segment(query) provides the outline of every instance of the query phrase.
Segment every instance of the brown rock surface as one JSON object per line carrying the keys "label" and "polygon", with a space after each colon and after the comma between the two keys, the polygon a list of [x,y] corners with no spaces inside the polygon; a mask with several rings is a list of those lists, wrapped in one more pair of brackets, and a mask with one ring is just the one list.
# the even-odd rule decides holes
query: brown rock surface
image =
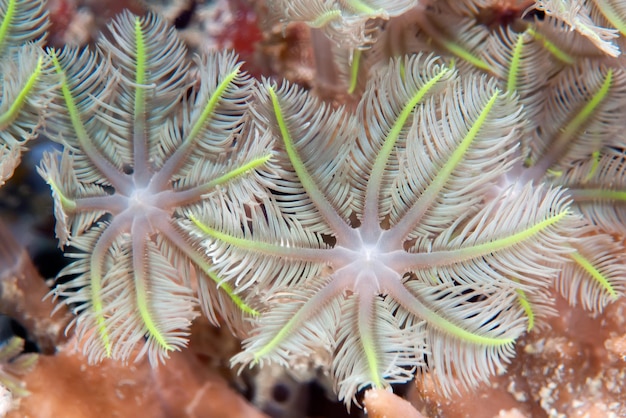
{"label": "brown rock surface", "polygon": [[408,396],[415,406],[431,418],[488,418],[504,416],[546,417],[563,418],[569,417],[606,418],[626,416],[626,393],[622,389],[626,376],[626,363],[623,358],[626,351],[626,330],[624,316],[626,309],[626,301],[622,300],[608,307],[605,313],[596,319],[579,307],[570,307],[564,300],[558,300],[557,306],[560,316],[550,319],[549,326],[535,330],[520,340],[517,347],[517,356],[509,367],[507,372],[493,378],[489,385],[483,385],[476,392],[447,397],[435,392],[429,379],[420,380]]}

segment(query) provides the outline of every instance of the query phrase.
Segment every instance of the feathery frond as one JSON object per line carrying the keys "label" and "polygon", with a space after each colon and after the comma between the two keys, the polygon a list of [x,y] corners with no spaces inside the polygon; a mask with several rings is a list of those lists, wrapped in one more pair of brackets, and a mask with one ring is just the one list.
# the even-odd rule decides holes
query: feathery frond
{"label": "feathery frond", "polygon": [[608,233],[615,233],[621,236],[626,235],[626,205],[626,156],[623,150],[604,148],[595,158],[591,155],[581,163],[571,168],[560,177],[556,179],[558,183],[568,187],[576,205],[580,210],[592,223]]}
{"label": "feathery frond", "polygon": [[20,379],[21,376],[29,372],[35,365],[38,359],[37,353],[22,353],[24,346],[24,339],[15,336],[0,344],[0,383],[10,391],[15,396],[25,396],[29,394],[28,390]]}
{"label": "feathery frond", "polygon": [[600,26],[591,19],[589,7],[589,3],[593,4],[593,1],[575,0],[537,0],[534,7],[538,10],[544,11],[548,15],[567,24],[572,30],[576,31],[586,37],[598,48],[606,54],[610,56],[615,57],[620,54],[620,49],[613,41],[618,37],[619,31],[613,28]]}
{"label": "feathery frond", "polygon": [[[59,244],[73,246],[75,261],[61,272],[69,281],[57,285],[53,294],[64,297],[77,315],[74,321],[84,351],[92,362],[108,357],[126,360],[133,355],[147,355],[153,365],[186,344],[189,327],[199,305],[213,323],[225,322],[240,332],[246,315],[254,313],[231,288],[211,271],[211,260],[199,250],[199,242],[182,231],[177,222],[200,205],[216,217],[225,216],[225,210],[244,212],[244,205],[260,192],[252,174],[269,159],[264,141],[243,141],[248,131],[243,127],[252,84],[232,53],[213,54],[198,61],[197,81],[186,59],[186,50],[171,27],[154,14],[139,18],[125,12],[109,26],[110,38],[101,38],[97,52],[68,49],[50,52],[57,73],[62,79],[62,87],[52,106],[55,116],[50,130],[64,147],[64,151],[45,155],[40,171],[53,190]],[[145,340],[142,350],[134,351]]]}
{"label": "feathery frond", "polygon": [[387,20],[391,17],[400,15],[417,5],[417,0],[396,0],[392,1],[376,0],[310,0],[304,1],[276,0],[271,3],[271,9],[274,16],[285,23],[297,21],[305,22],[313,28],[321,28],[331,40],[351,50],[365,47],[374,41],[376,34],[372,30],[375,26],[369,24],[375,19]]}
{"label": "feathery frond", "polygon": [[463,77],[434,57],[418,56],[392,62],[386,69],[376,73],[355,113],[346,115],[344,108],[332,111],[294,86],[264,83],[257,93],[253,121],[274,139],[276,152],[269,165],[278,177],[268,183],[268,194],[241,220],[211,219],[209,213],[194,219],[188,228],[204,238],[204,246],[223,280],[263,290],[264,308],[235,363],[246,364],[269,361],[289,364],[291,353],[327,351],[333,356],[331,370],[340,398],[349,405],[358,390],[368,385],[381,386],[410,379],[415,369],[433,370],[445,391],[455,390],[454,378],[463,386],[473,386],[503,366],[513,354],[514,340],[527,329],[529,312],[550,306],[543,290],[552,283],[557,271],[543,262],[564,259],[573,251],[561,239],[579,224],[561,190],[538,187],[510,188],[493,201],[486,201],[482,194],[511,167],[523,117],[515,96],[501,92],[492,81],[475,73]]}
{"label": "feathery frond", "polygon": [[26,142],[36,136],[36,132],[42,122],[43,112],[49,97],[56,84],[51,75],[51,67],[40,46],[48,22],[48,18],[43,1],[35,0],[1,0],[0,5],[0,77],[2,84],[0,96],[0,186],[8,179],[19,164],[22,148]]}
{"label": "feathery frond", "polygon": [[577,235],[570,239],[571,245],[577,251],[570,254],[570,260],[564,267],[557,278],[556,287],[573,306],[580,302],[584,309],[594,312],[602,312],[603,308],[615,300],[626,291],[626,265],[622,246],[618,245],[612,237],[606,234],[600,234],[591,227],[581,228]]}

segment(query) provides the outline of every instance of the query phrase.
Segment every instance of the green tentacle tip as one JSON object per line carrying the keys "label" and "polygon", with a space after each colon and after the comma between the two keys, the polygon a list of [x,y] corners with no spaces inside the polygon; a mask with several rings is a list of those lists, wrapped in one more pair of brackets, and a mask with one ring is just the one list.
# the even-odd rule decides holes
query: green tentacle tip
{"label": "green tentacle tip", "polygon": [[555,57],[559,60],[567,64],[572,64],[576,61],[572,56],[568,54],[559,48],[552,42],[545,37],[544,35],[537,32],[532,28],[528,28],[527,31],[533,38],[542,43],[545,48]]}
{"label": "green tentacle tip", "polygon": [[578,252],[570,253],[570,257],[582,268],[594,278],[600,285],[611,297],[614,300],[618,299],[619,296],[617,292],[611,284],[608,278],[603,275],[589,260]]}
{"label": "green tentacle tip", "polygon": [[560,177],[564,174],[562,170],[548,169],[547,172],[548,175],[555,177]]}
{"label": "green tentacle tip", "polygon": [[376,351],[373,340],[370,338],[362,338],[362,342],[368,365],[370,372],[370,376],[372,380],[372,384],[377,388],[383,388],[384,386],[383,381],[378,371],[378,360]]}
{"label": "green tentacle tip", "polygon": [[358,76],[361,60],[362,54],[361,50],[357,49],[353,53],[353,58],[350,70],[350,81],[348,89],[348,94],[352,94],[355,92],[358,81]]}
{"label": "green tentacle tip", "polygon": [[205,224],[200,221],[196,216],[189,212],[188,217],[192,223],[202,231],[206,233],[206,232],[208,228]]}
{"label": "green tentacle tip", "polygon": [[48,182],[52,190],[56,193],[59,198],[60,203],[64,210],[70,212],[76,210],[76,203],[74,200],[70,199],[64,194],[60,188],[51,178]]}
{"label": "green tentacle tip", "polygon": [[312,21],[307,22],[310,27],[317,28],[321,28],[323,27],[332,21],[337,20],[335,19],[340,19],[342,15],[340,10],[336,9],[324,13],[320,15]]}
{"label": "green tentacle tip", "polygon": [[521,289],[516,289],[516,293],[518,294],[519,302],[526,315],[528,319],[527,332],[529,332],[534,328],[535,322],[535,314],[531,304],[527,297],[525,292]]}
{"label": "green tentacle tip", "polygon": [[[258,316],[260,313],[246,304],[234,291],[234,289],[227,283],[220,279],[213,273],[209,271],[206,271],[207,275],[217,284],[217,288],[222,290],[227,293],[229,297],[232,301],[240,310],[253,316]],[[192,223],[202,231],[208,235],[220,237],[227,237],[227,235],[218,233],[209,227],[192,214],[187,215],[192,222]]]}
{"label": "green tentacle tip", "polygon": [[0,27],[0,47],[4,46],[6,39],[8,33],[15,15],[16,10],[16,6],[17,0],[8,1],[7,7],[3,18]]}
{"label": "green tentacle tip", "polygon": [[199,134],[209,119],[213,116],[219,102],[224,96],[228,88],[240,73],[239,66],[236,69],[225,75],[224,79],[218,84],[214,92],[210,95],[200,116],[192,128],[185,142],[192,141]]}
{"label": "green tentacle tip", "polygon": [[213,180],[209,183],[207,183],[207,187],[215,187],[218,185],[223,184],[240,176],[261,166],[267,162],[273,157],[269,153],[262,156],[256,158],[232,170]]}
{"label": "green tentacle tip", "polygon": [[359,0],[347,0],[347,3],[350,8],[359,13],[366,15],[375,15],[379,13],[384,13],[384,10],[380,9],[375,9],[371,7],[367,4]]}
{"label": "green tentacle tip", "polygon": [[259,316],[260,313],[246,304],[238,295],[234,293],[234,289],[226,283],[222,283],[217,286],[225,291],[240,310],[253,316]]}
{"label": "green tentacle tip", "polygon": [[29,95],[39,80],[43,70],[43,57],[39,56],[35,68],[9,108],[4,114],[0,115],[0,126],[4,127],[6,125],[17,118],[20,111],[27,102]]}
{"label": "green tentacle tip", "polygon": [[520,70],[521,57],[523,48],[524,41],[523,36],[519,36],[514,48],[512,57],[510,65],[510,70],[508,75],[507,84],[507,91],[513,91],[517,90],[517,83]]}
{"label": "green tentacle tip", "polygon": [[461,46],[453,42],[448,41],[443,43],[443,46],[451,53],[468,62],[474,66],[482,70],[489,72],[491,69],[487,63],[483,60],[465,49]]}
{"label": "green tentacle tip", "polygon": [[104,318],[99,315],[97,319],[98,327],[98,332],[105,349],[105,354],[106,358],[112,358],[112,344],[108,332],[104,323]]}

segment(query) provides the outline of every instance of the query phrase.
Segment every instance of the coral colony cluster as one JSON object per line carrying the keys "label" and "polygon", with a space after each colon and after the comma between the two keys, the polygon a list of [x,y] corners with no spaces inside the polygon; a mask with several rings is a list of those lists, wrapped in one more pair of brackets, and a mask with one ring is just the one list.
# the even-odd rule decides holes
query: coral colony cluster
{"label": "coral colony cluster", "polygon": [[75,312],[72,328],[90,362],[146,356],[155,365],[186,345],[192,320],[201,312],[215,324],[225,324],[243,340],[242,351],[231,360],[233,368],[265,363],[294,364],[308,357],[322,359],[340,400],[350,406],[359,391],[430,375],[444,394],[473,387],[506,368],[521,334],[546,330],[545,318],[556,315],[552,290],[593,312],[600,312],[625,291],[626,268],[624,256],[626,181],[626,78],[621,51],[626,45],[626,2],[614,0],[512,2],[487,0],[423,0],[267,1],[268,13],[281,26],[297,21],[310,25],[313,50],[325,52],[325,59],[316,61],[315,88],[308,91],[286,80],[249,77],[233,52],[202,53],[191,61],[175,30],[156,14],[136,16],[127,11],[113,20],[95,48],[41,49],[47,16],[39,0],[1,1],[2,84],[0,172],[6,180],[19,162],[20,147],[39,132],[60,144],[63,149],[46,153],[38,170],[53,191],[58,242],[73,260],[61,273],[53,294]]}

